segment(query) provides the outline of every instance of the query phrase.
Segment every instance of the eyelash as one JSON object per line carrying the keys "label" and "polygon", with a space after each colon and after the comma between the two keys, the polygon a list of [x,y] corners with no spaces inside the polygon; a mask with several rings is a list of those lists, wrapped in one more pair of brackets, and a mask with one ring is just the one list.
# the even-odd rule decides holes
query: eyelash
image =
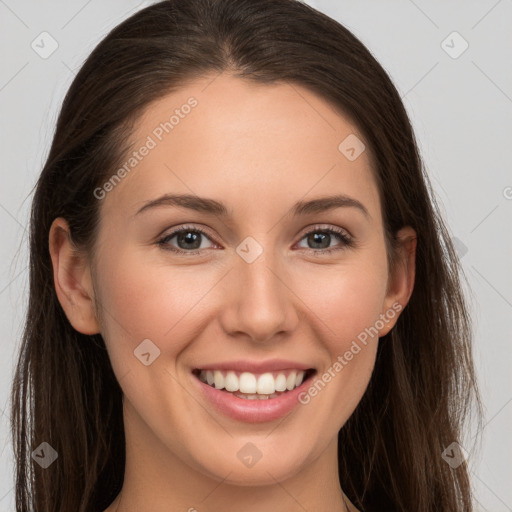
{"label": "eyelash", "polygon": [[[325,249],[320,249],[302,248],[309,252],[315,253],[315,255],[323,255],[353,247],[355,246],[354,240],[341,229],[333,227],[326,228],[316,227],[316,226],[304,234],[299,241],[314,233],[326,233],[335,235],[342,241],[343,245]],[[172,247],[167,242],[174,237],[174,236],[183,232],[195,232],[205,236],[213,242],[207,232],[198,227],[190,226],[184,226],[173,231],[157,241],[157,245],[163,249],[184,255],[196,255],[201,253],[202,249],[187,251],[178,248]]]}

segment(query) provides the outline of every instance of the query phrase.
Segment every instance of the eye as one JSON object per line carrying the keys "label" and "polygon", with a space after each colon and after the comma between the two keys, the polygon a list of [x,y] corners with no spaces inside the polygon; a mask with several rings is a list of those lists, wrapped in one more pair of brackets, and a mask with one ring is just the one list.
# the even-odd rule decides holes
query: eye
{"label": "eye", "polygon": [[[159,240],[158,240],[157,244],[166,250],[169,250],[177,253],[190,255],[199,254],[201,250],[205,248],[201,243],[203,237],[211,241],[210,238],[205,231],[197,227],[185,226],[171,232]],[[175,237],[178,247],[175,247],[169,243]]]}
{"label": "eye", "polygon": [[[205,247],[202,244],[202,238],[205,238],[211,242],[210,236],[201,228],[194,226],[184,226],[173,231],[157,241],[157,244],[165,250],[172,251],[179,254],[193,255],[200,254],[202,250],[213,245]],[[302,237],[301,241],[305,239],[314,247],[305,247],[306,250],[315,254],[322,255],[336,251],[342,250],[348,247],[353,247],[355,243],[350,235],[340,228],[315,226]],[[334,235],[342,243],[333,247],[330,246]],[[176,243],[178,247],[171,243],[172,239],[176,239]]]}
{"label": "eye", "polygon": [[[353,238],[343,230],[339,228],[332,227],[326,228],[316,226],[305,234],[301,240],[306,239],[308,244],[310,244],[314,247],[307,247],[306,249],[314,253],[323,254],[341,250],[354,245]],[[342,242],[341,245],[330,247],[330,243],[333,238],[333,236]]]}

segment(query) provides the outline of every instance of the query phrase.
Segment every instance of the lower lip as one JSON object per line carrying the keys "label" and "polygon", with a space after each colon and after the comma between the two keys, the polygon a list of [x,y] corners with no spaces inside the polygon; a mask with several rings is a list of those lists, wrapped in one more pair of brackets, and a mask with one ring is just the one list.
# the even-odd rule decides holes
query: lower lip
{"label": "lower lip", "polygon": [[301,404],[298,399],[299,394],[307,388],[310,384],[311,376],[295,389],[284,393],[278,397],[266,399],[258,399],[252,400],[239,398],[232,393],[217,389],[201,381],[195,376],[193,376],[194,380],[198,383],[205,397],[222,413],[236,420],[251,423],[260,423],[272,421],[280,418],[288,414],[296,407]]}

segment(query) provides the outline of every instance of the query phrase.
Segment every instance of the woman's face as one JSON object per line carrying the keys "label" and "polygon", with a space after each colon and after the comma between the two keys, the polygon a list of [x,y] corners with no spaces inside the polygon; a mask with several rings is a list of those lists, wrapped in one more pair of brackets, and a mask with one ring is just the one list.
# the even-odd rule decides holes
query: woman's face
{"label": "woman's face", "polygon": [[[136,456],[140,467],[181,465],[216,479],[239,484],[255,485],[284,480],[327,456],[333,464],[337,434],[361,400],[373,371],[378,339],[393,327],[413,285],[404,274],[389,276],[378,190],[372,176],[370,157],[358,129],[317,96],[296,85],[256,85],[224,74],[207,76],[152,104],[136,124],[132,154],[126,155],[126,169],[97,192],[102,214],[90,289],[98,309],[99,327],[124,394],[127,457]],[[246,392],[243,398],[221,386]],[[308,378],[300,385],[300,371]]]}

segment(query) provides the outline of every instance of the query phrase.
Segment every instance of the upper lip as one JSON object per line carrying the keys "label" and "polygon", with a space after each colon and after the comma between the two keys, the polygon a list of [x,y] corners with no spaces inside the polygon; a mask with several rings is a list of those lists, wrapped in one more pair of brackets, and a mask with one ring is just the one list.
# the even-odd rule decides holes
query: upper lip
{"label": "upper lip", "polygon": [[261,373],[292,369],[306,370],[313,369],[311,365],[289,360],[279,359],[271,359],[273,360],[260,361],[238,360],[221,362],[202,365],[195,368],[198,370],[223,370],[227,371],[231,370],[240,372]]}

